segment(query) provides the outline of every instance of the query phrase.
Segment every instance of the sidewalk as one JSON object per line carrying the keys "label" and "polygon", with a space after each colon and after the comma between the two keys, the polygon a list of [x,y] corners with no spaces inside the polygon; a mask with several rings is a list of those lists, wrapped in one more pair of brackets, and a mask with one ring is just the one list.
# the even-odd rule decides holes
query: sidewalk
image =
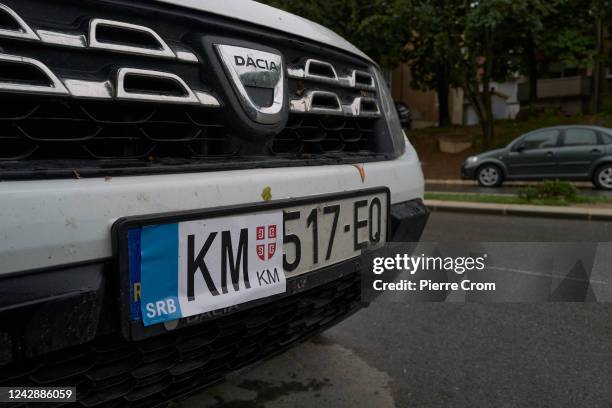
{"label": "sidewalk", "polygon": [[513,204],[497,204],[434,200],[424,200],[425,205],[432,211],[443,211],[473,213],[500,215],[528,216],[552,218],[578,219],[592,221],[612,221],[612,209],[605,209],[574,207],[548,206]]}

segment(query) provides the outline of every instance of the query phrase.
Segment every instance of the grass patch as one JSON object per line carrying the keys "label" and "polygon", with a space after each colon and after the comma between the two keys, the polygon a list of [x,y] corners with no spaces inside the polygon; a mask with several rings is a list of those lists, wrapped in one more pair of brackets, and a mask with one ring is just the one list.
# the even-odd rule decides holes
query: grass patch
{"label": "grass patch", "polygon": [[573,204],[593,204],[612,203],[612,199],[606,197],[602,197],[582,195],[577,195],[572,199],[553,197],[555,198],[527,199],[517,195],[503,194],[481,194],[459,193],[448,193],[426,192],[425,199],[433,200],[452,201],[470,202],[479,203],[514,204],[546,205],[551,206],[567,206]]}

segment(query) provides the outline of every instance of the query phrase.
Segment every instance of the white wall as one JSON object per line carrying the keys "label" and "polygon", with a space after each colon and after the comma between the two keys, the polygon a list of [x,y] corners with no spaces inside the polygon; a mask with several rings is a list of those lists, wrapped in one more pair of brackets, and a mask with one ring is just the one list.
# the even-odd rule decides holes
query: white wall
{"label": "white wall", "polygon": [[[491,82],[491,88],[496,91],[509,97],[506,99],[496,95],[492,96],[492,105],[493,114],[495,119],[514,119],[521,108],[518,101],[518,81],[515,80],[501,83]],[[474,109],[470,104],[466,104],[464,108],[464,125],[475,125],[479,123],[478,118]]]}

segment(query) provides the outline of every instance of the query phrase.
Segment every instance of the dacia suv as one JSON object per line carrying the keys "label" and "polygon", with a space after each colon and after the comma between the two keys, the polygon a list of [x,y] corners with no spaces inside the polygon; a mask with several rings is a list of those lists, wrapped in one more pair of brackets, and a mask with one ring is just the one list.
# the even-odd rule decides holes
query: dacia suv
{"label": "dacia suv", "polygon": [[77,386],[77,407],[151,406],[173,400],[222,379],[229,372],[278,353],[344,319],[367,303],[361,298],[361,275],[371,271],[365,255],[386,250],[391,242],[417,242],[429,215],[422,201],[424,184],[418,156],[403,134],[390,92],[376,64],[348,42],[317,24],[258,3],[185,0],[0,0],[0,386]]}

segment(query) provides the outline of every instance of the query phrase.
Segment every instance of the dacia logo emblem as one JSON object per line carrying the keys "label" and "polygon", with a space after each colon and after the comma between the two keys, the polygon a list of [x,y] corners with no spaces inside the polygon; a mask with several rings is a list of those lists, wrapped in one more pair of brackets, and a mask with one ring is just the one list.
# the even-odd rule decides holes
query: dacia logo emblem
{"label": "dacia logo emblem", "polygon": [[261,58],[254,59],[249,56],[244,57],[239,55],[235,55],[234,58],[235,66],[244,66],[244,65],[262,69],[278,71],[279,69],[276,63],[272,60],[268,60]]}
{"label": "dacia logo emblem", "polygon": [[224,66],[226,72],[240,101],[248,116],[253,120],[261,124],[276,124],[281,120],[284,103],[284,73],[282,55],[243,47],[220,44],[215,44],[215,48]]}

